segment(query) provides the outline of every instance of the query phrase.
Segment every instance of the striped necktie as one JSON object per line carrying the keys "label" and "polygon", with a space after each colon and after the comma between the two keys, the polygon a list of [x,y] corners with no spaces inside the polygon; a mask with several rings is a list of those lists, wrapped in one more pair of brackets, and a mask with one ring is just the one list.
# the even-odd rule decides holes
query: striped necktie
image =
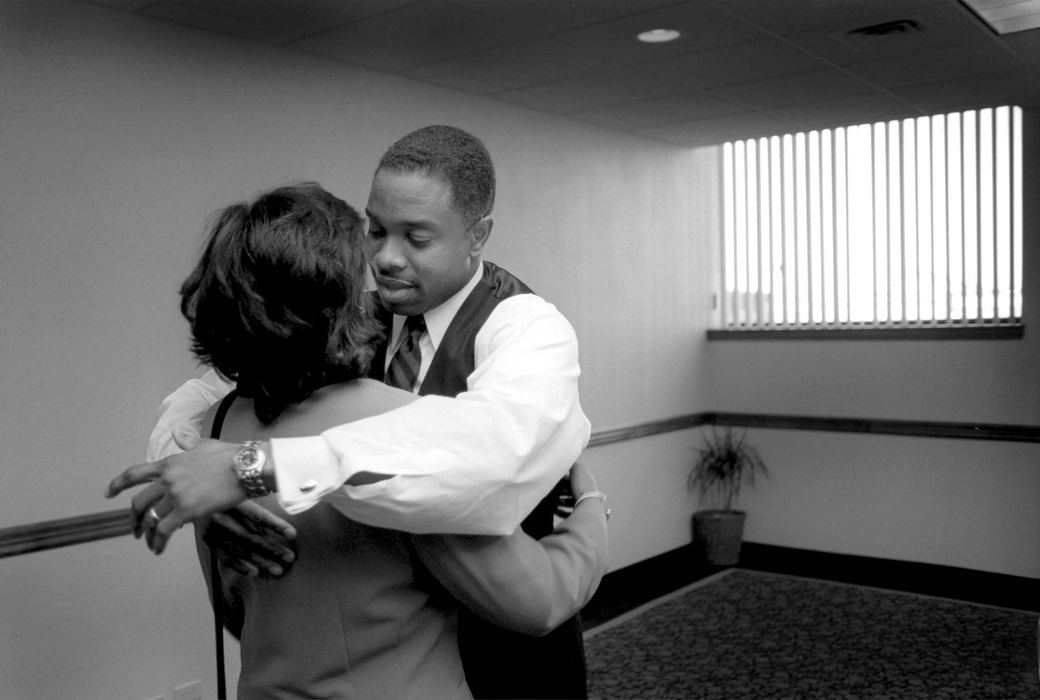
{"label": "striped necktie", "polygon": [[426,329],[424,315],[408,316],[401,331],[404,337],[390,363],[385,378],[385,383],[409,391],[413,390],[418,376],[422,358],[420,346],[420,339]]}

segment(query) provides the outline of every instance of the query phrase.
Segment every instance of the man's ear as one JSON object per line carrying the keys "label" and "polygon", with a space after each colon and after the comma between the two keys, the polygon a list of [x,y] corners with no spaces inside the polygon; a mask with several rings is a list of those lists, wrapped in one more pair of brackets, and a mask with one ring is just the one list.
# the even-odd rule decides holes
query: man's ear
{"label": "man's ear", "polygon": [[473,258],[480,255],[490,236],[493,225],[493,218],[489,215],[481,219],[470,227],[470,233],[471,239],[470,254]]}

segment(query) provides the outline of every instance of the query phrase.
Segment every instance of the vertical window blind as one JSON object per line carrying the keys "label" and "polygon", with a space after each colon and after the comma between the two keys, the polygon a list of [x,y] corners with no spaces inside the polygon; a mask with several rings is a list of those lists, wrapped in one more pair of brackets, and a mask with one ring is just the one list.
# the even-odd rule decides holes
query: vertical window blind
{"label": "vertical window blind", "polygon": [[719,329],[887,328],[1019,324],[1022,312],[1022,214],[1021,109],[1001,107],[732,142],[723,145],[724,211]]}

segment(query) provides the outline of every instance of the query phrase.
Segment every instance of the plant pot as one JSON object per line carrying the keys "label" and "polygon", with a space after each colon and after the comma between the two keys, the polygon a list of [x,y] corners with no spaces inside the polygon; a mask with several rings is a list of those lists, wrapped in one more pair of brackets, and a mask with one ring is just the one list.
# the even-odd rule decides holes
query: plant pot
{"label": "plant pot", "polygon": [[703,562],[711,566],[730,566],[738,564],[746,513],[742,511],[708,510],[694,513],[692,517],[693,541],[695,551]]}

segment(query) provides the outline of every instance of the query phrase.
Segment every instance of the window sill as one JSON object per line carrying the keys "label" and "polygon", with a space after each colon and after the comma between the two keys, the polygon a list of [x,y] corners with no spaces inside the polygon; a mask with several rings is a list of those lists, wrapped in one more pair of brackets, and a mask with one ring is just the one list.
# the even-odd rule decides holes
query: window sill
{"label": "window sill", "polygon": [[708,329],[707,340],[929,340],[972,340],[1021,339],[1024,335],[1024,325],[1020,323],[1001,324],[962,324],[952,325],[924,324],[895,327],[844,326],[833,327],[747,328]]}

